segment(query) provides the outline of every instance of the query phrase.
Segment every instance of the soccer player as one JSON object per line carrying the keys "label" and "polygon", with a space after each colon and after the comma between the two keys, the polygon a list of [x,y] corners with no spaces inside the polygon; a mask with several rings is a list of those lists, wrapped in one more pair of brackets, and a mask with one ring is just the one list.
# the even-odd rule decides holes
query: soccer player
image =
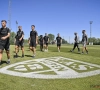
{"label": "soccer player", "polygon": [[69,51],[73,52],[77,46],[78,50],[79,54],[80,53],[79,42],[79,38],[77,33],[75,31],[74,35],[75,35],[74,41],[75,40],[74,46],[72,50]]}
{"label": "soccer player", "polygon": [[15,54],[16,52],[15,58],[19,57],[18,56],[18,51],[20,46],[21,47],[22,53],[22,59],[24,56],[24,32],[22,30],[22,26],[19,26],[18,28],[19,30],[17,32],[16,38],[17,36],[16,40],[16,44],[15,49],[16,47],[16,51]]}
{"label": "soccer player", "polygon": [[7,64],[10,64],[10,53],[9,49],[10,45],[9,39],[10,35],[10,29],[6,27],[6,22],[7,24],[6,20],[2,20],[1,23],[2,27],[0,29],[0,64],[1,66],[1,62],[4,49],[6,50],[7,57],[8,59]]}
{"label": "soccer player", "polygon": [[49,38],[46,32],[44,38],[44,39],[43,43],[44,41],[44,51],[47,51],[48,53],[48,48]]}
{"label": "soccer player", "polygon": [[60,52],[60,50],[62,42],[62,37],[61,39],[59,32],[56,38],[57,44],[58,52]]}
{"label": "soccer player", "polygon": [[36,54],[36,44],[38,44],[38,34],[36,30],[35,29],[35,25],[31,25],[32,32],[31,30],[30,35],[30,49],[33,53],[33,56],[32,57],[34,58]]}
{"label": "soccer player", "polygon": [[[16,42],[17,36],[16,34],[14,42],[15,46],[15,53],[16,51]],[[19,51],[19,46],[18,48],[18,53]]]}
{"label": "soccer player", "polygon": [[40,50],[43,51],[43,35],[40,35],[39,44],[40,42]]}
{"label": "soccer player", "polygon": [[88,53],[87,46],[88,42],[88,38],[86,34],[86,31],[84,30],[82,30],[82,35],[83,33],[82,37],[82,41],[83,47],[82,53],[83,55],[85,50],[87,55]]}

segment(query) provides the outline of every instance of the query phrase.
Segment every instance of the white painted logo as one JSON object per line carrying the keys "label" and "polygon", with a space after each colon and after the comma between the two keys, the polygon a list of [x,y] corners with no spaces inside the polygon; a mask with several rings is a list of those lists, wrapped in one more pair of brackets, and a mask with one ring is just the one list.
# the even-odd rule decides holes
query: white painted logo
{"label": "white painted logo", "polygon": [[75,78],[79,78],[91,76],[100,74],[100,65],[92,64],[80,61],[67,58],[61,57],[52,57],[50,58],[46,58],[31,60],[21,62],[9,65],[9,66],[4,67],[0,69],[0,73],[16,76],[22,77],[33,78],[49,79],[64,79]]}

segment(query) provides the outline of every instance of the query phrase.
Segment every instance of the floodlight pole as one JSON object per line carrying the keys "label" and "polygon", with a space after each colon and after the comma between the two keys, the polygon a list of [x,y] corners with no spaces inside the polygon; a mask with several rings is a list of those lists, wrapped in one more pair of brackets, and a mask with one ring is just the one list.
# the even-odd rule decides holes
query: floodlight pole
{"label": "floodlight pole", "polygon": [[18,26],[18,22],[16,20],[16,32],[17,34]]}
{"label": "floodlight pole", "polygon": [[91,26],[93,22],[94,21],[90,21],[90,41],[91,43],[92,31]]}

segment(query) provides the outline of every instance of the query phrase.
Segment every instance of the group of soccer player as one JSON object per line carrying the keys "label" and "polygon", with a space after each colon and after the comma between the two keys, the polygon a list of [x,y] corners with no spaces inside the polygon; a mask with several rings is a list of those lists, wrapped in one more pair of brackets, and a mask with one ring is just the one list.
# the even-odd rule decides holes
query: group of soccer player
{"label": "group of soccer player", "polygon": [[[31,29],[32,29],[30,32],[30,36],[28,41],[29,43],[29,47],[30,49],[33,53],[32,57],[34,58],[36,55],[36,47],[38,43],[39,40],[40,47],[40,50],[46,52],[48,52],[48,45],[50,41],[47,33],[46,32],[44,38],[43,35],[40,35],[40,38],[38,39],[38,34],[36,30],[35,29],[35,25],[31,25]],[[10,40],[9,42],[10,36],[10,29],[7,27],[6,26],[7,23],[6,20],[2,20],[1,23],[2,27],[0,29],[0,66],[2,63],[2,57],[4,49],[5,49],[7,56],[8,59],[7,64],[10,64]],[[22,54],[22,59],[24,56],[24,32],[22,30],[22,26],[19,26],[18,29],[17,33],[15,37],[15,54],[14,58],[17,58],[18,56],[19,49],[21,46]],[[82,40],[83,48],[82,53],[83,55],[84,51],[85,49],[87,54],[88,52],[88,51],[86,47],[87,43],[88,43],[88,39],[86,33],[86,31],[84,30],[81,32],[83,33]],[[70,51],[73,52],[77,45],[77,47],[79,52],[80,52],[79,43],[79,38],[77,33],[73,33],[75,34],[75,39],[74,39],[75,41],[73,49]],[[62,42],[62,38],[61,38],[59,33],[58,32],[56,39],[57,44],[58,52],[60,52],[60,50]]]}

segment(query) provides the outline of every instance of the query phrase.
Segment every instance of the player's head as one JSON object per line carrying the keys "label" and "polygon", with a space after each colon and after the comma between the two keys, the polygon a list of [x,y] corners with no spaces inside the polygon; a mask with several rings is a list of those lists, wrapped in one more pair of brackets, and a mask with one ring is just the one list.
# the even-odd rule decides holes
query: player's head
{"label": "player's head", "polygon": [[22,30],[22,26],[18,26],[18,29],[21,30]]}
{"label": "player's head", "polygon": [[6,27],[7,20],[6,22],[6,20],[2,20],[1,23],[2,27]]}
{"label": "player's head", "polygon": [[35,29],[35,25],[31,25],[31,29],[34,30]]}
{"label": "player's head", "polygon": [[86,30],[82,30],[82,33],[85,34]]}
{"label": "player's head", "polygon": [[60,34],[58,32],[57,36],[60,37]]}
{"label": "player's head", "polygon": [[46,34],[45,32],[45,36],[48,36],[47,32]]}
{"label": "player's head", "polygon": [[44,35],[40,35],[41,39],[43,36]]}
{"label": "player's head", "polygon": [[77,35],[76,31],[74,34],[75,35]]}

